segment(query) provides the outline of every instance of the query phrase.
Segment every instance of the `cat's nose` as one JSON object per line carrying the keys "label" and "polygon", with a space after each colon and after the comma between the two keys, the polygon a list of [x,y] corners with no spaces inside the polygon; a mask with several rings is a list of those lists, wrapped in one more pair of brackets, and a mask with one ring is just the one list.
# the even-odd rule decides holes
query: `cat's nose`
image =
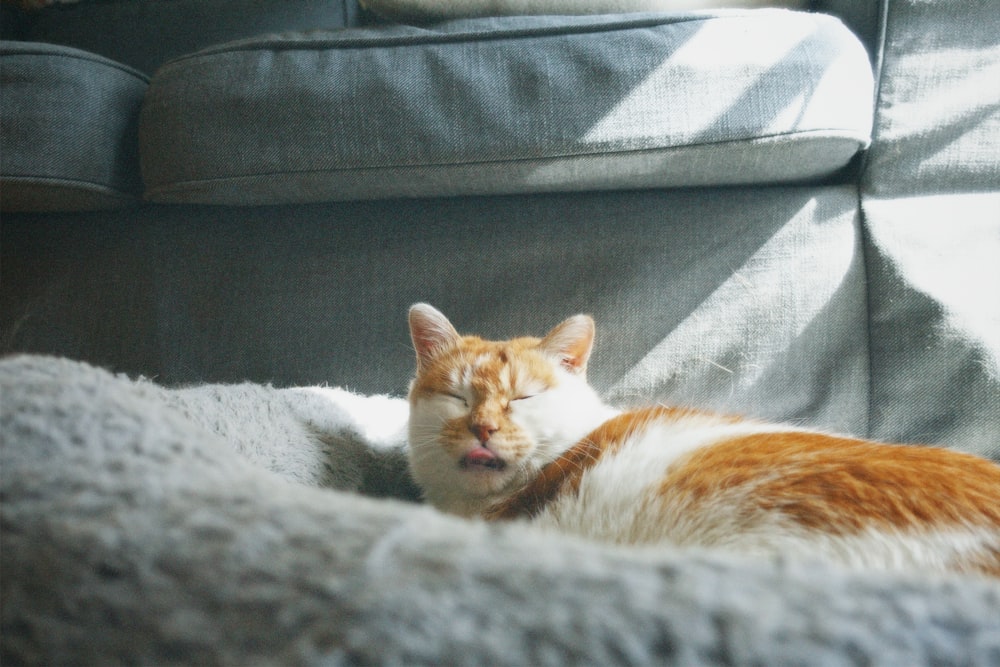
{"label": "cat's nose", "polygon": [[492,423],[486,422],[478,422],[470,425],[470,429],[481,444],[487,443],[493,435],[495,433],[499,430],[499,427]]}

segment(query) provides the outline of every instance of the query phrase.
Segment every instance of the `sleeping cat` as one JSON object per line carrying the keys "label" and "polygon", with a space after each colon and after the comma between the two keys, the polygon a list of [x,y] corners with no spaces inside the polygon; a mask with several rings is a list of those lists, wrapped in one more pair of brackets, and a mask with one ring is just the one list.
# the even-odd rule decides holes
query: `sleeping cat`
{"label": "sleeping cat", "polygon": [[447,512],[492,520],[523,518],[542,526],[619,544],[665,544],[726,549],[748,554],[797,556],[862,567],[971,572],[1000,577],[1000,466],[982,458],[940,448],[882,444],[688,409],[657,406],[622,412],[604,404],[585,379],[594,336],[593,319],[580,314],[565,320],[543,338],[518,338],[500,343],[458,334],[445,316],[427,304],[415,304],[408,315],[418,368],[410,390],[410,468],[427,501]]}

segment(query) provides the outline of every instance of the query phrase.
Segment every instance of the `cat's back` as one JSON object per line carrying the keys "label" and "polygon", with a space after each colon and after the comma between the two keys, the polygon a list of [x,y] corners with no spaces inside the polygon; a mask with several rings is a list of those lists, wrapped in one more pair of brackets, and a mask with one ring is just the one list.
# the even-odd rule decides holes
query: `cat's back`
{"label": "cat's back", "polygon": [[[688,542],[694,507],[669,507],[675,500],[671,487],[680,480],[693,481],[707,473],[732,480],[731,470],[699,471],[693,463],[697,455],[767,431],[763,424],[690,409],[656,406],[622,413],[605,422],[543,470],[535,482],[504,504],[503,513],[506,517],[531,516],[540,524],[553,526],[600,540],[631,544],[666,540],[680,544]],[[707,539],[702,524],[697,536],[699,543]]]}
{"label": "cat's back", "polygon": [[742,552],[798,554],[869,566],[929,566],[935,569],[975,569],[1000,576],[1000,466],[981,458],[939,448],[881,444],[776,425],[681,409],[657,407],[623,413],[603,424],[544,470],[535,482],[497,509],[497,516],[532,516],[540,524],[606,541],[629,544],[666,542],[678,545],[734,548]]}

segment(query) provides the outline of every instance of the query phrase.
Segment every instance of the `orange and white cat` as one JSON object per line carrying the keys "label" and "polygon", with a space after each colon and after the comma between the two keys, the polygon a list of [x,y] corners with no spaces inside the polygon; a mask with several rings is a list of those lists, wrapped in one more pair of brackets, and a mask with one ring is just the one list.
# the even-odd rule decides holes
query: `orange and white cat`
{"label": "orange and white cat", "polygon": [[499,342],[459,335],[444,315],[427,304],[415,304],[409,314],[411,336],[417,355],[417,371],[410,390],[410,467],[428,502],[447,512],[492,520],[521,518],[566,532],[619,544],[663,544],[726,549],[746,554],[791,556],[869,568],[971,572],[1000,577],[1000,466],[984,459],[940,448],[881,444],[792,427],[686,409],[657,406],[622,412],[604,404],[584,377],[595,334],[592,318],[580,314],[565,320],[542,339],[528,337]]}

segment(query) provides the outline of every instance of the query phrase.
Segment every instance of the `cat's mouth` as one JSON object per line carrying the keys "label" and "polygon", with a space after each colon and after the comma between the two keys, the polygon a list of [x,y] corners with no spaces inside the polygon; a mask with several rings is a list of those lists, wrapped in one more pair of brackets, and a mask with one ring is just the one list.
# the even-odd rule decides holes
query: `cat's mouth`
{"label": "cat's mouth", "polygon": [[493,452],[484,447],[478,447],[469,452],[460,460],[459,465],[463,470],[478,471],[502,471],[507,467],[507,463]]}

